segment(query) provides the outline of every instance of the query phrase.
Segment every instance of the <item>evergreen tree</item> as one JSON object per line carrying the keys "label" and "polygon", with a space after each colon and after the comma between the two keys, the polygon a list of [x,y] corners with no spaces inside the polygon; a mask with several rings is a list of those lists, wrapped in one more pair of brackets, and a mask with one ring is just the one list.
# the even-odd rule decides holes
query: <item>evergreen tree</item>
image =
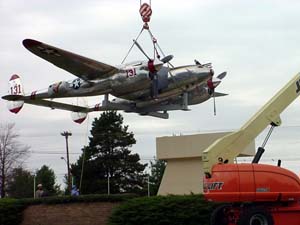
{"label": "evergreen tree", "polygon": [[[143,172],[147,164],[141,164],[139,154],[132,154],[129,149],[136,141],[132,132],[128,132],[128,126],[123,126],[123,117],[114,111],[110,111],[102,113],[100,118],[96,118],[92,123],[91,136],[89,139],[89,145],[85,147],[81,150],[85,151],[85,160],[82,184],[80,192],[84,194],[95,193],[108,193],[108,182],[110,185],[110,193],[122,193],[126,192],[133,193],[138,193],[145,192],[142,187],[145,187],[146,180],[144,172]],[[83,157],[83,153],[75,164],[72,167],[72,173],[74,177],[78,188],[79,186]]]}
{"label": "evergreen tree", "polygon": [[151,164],[151,174],[149,178],[150,188],[150,194],[153,195],[157,195],[161,182],[166,166],[166,162],[163,160],[155,160],[154,162],[150,162]]}
{"label": "evergreen tree", "polygon": [[18,167],[13,170],[11,174],[10,178],[8,181],[8,188],[7,192],[9,197],[14,198],[33,198],[34,194],[34,186],[33,188],[34,182],[34,176],[28,171],[22,168],[23,167]]}
{"label": "evergreen tree", "polygon": [[49,167],[45,165],[43,165],[40,169],[36,171],[36,184],[42,184],[44,190],[46,194],[50,196],[58,194],[60,192],[60,188],[59,185],[56,185],[56,177],[54,171]]}

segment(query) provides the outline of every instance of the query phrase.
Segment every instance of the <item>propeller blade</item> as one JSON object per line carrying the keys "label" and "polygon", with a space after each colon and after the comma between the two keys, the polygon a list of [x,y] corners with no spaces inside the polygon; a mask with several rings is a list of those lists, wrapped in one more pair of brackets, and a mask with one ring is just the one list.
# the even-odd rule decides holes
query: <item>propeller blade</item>
{"label": "propeller blade", "polygon": [[201,64],[198,60],[194,59],[195,64],[200,66],[201,67],[205,67],[212,68],[212,63],[208,62],[210,63]]}
{"label": "propeller blade", "polygon": [[206,67],[212,68],[210,67],[212,67],[212,63],[206,63],[201,66]]}
{"label": "propeller blade", "polygon": [[226,76],[227,72],[224,72],[220,74],[216,77],[219,79],[222,79]]}
{"label": "propeller blade", "polygon": [[215,89],[221,82],[221,80],[219,79],[213,79],[212,82],[213,89]]}
{"label": "propeller blade", "polygon": [[133,40],[134,43],[145,56],[148,60],[152,60],[151,59],[145,52],[136,40]]}
{"label": "propeller blade", "polygon": [[198,60],[194,59],[195,64],[197,65],[201,65],[201,64]]}
{"label": "propeller blade", "polygon": [[216,106],[215,95],[215,91],[213,91],[213,98],[214,112],[214,116],[216,116]]}
{"label": "propeller blade", "polygon": [[166,56],[160,60],[164,63],[170,63],[168,62],[172,60],[174,56],[172,55],[168,55]]}

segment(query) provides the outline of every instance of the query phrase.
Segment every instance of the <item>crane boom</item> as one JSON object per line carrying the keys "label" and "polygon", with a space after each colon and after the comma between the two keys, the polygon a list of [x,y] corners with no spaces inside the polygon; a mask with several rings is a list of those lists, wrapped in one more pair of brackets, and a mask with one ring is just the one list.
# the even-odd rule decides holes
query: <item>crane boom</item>
{"label": "crane boom", "polygon": [[210,174],[213,166],[221,161],[227,160],[231,164],[236,156],[237,157],[246,146],[254,139],[270,124],[277,126],[281,125],[280,115],[300,94],[300,73],[298,73],[273,97],[249,120],[238,130],[221,138],[217,140],[204,151],[202,156],[203,164],[203,169],[206,174]]}

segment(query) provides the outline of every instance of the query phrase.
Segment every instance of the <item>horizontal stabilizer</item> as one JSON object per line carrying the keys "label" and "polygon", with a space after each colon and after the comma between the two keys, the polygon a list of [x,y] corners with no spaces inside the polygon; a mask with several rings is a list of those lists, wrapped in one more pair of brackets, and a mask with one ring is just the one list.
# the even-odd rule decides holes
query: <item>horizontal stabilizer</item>
{"label": "horizontal stabilizer", "polygon": [[4,95],[6,96],[2,96],[2,99],[6,100],[11,101],[23,100],[23,97],[25,96],[19,95]]}

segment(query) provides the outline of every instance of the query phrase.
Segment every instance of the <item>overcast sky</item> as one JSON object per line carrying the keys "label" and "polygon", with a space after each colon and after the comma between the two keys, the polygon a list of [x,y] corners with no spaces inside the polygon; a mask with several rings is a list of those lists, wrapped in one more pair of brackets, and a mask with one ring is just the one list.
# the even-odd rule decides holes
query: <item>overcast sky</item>
{"label": "overcast sky", "polygon": [[[135,133],[137,144],[132,148],[146,161],[155,155],[155,137],[177,134],[193,134],[199,132],[226,131],[237,129],[241,126],[269,99],[300,70],[300,13],[300,2],[295,0],[282,1],[252,0],[247,1],[219,0],[203,1],[195,0],[184,1],[174,0],[152,0],[153,15],[150,24],[151,29],[165,53],[174,55],[173,64],[176,66],[193,63],[194,58],[204,62],[212,62],[216,73],[227,71],[227,76],[217,90],[230,95],[217,99],[217,116],[213,116],[213,105],[211,100],[191,108],[189,112],[170,112],[170,119],[166,120],[123,113],[125,124],[129,125],[129,130]],[[74,79],[73,75],[56,67],[31,53],[22,46],[22,39],[31,38],[113,65],[119,65],[142,26],[142,22],[139,13],[139,0],[98,0],[78,1],[0,0],[0,26],[1,30],[0,41],[0,96],[7,94],[9,77],[16,72],[21,77],[26,92],[47,88],[49,84],[62,80]],[[8,112],[5,101],[0,99],[0,113],[1,123],[13,122],[21,136],[20,140],[25,144],[31,146],[32,153],[26,162],[27,169],[34,170],[45,163],[54,169],[60,183],[67,166],[60,158],[64,154],[48,154],[52,151],[65,152],[65,140],[59,133],[66,130],[73,132],[70,143],[71,163],[75,162],[82,147],[87,144],[87,138],[93,118],[100,115],[94,112],[83,124],[78,125],[73,122],[68,112],[33,106],[25,105],[19,114],[15,115]],[[282,114],[283,126],[276,129],[267,146],[267,152],[263,159],[270,164],[279,158],[283,158],[283,165],[299,174],[300,148],[300,105],[298,99]],[[145,32],[140,41],[147,52],[152,52],[149,37]],[[136,48],[127,60],[145,59]],[[88,99],[90,103],[101,101],[101,97]],[[263,134],[256,141],[258,146],[262,143]],[[42,152],[47,154],[36,154]]]}

